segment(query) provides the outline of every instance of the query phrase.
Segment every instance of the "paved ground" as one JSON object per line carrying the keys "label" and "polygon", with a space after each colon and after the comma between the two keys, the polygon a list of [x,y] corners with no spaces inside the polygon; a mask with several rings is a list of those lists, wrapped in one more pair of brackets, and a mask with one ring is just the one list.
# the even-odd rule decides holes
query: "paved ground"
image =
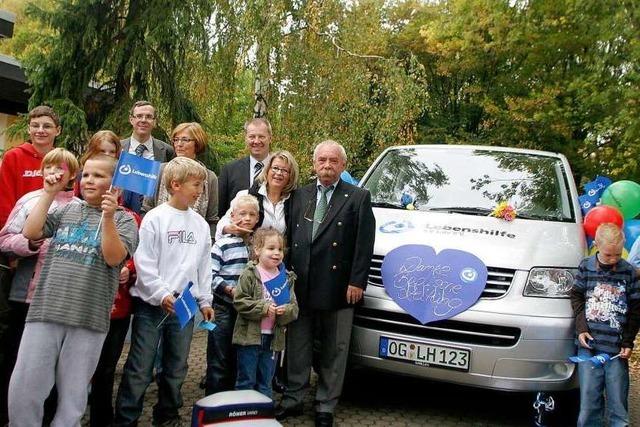
{"label": "paved ground", "polygon": [[[514,393],[502,393],[385,375],[369,372],[360,372],[350,377],[336,415],[337,425],[341,427],[388,426],[435,426],[439,427],[460,426],[530,426],[533,418],[532,396]],[[186,426],[191,418],[191,405],[203,396],[203,392],[197,385],[205,369],[206,337],[204,331],[197,331],[194,336],[190,358],[189,374],[183,388],[185,406],[181,411]],[[631,425],[640,425],[640,396],[637,383],[640,378],[640,357],[633,361],[632,387],[630,394]],[[284,426],[313,426],[312,396],[310,392],[305,404],[305,415],[284,421]],[[151,426],[151,409],[156,396],[157,387],[153,383],[147,391],[143,416],[140,420],[140,426]],[[553,425],[564,426],[576,424],[570,410],[562,407],[561,401],[557,410],[558,417]],[[126,357],[126,348],[121,358],[116,383],[117,387],[122,366]]]}

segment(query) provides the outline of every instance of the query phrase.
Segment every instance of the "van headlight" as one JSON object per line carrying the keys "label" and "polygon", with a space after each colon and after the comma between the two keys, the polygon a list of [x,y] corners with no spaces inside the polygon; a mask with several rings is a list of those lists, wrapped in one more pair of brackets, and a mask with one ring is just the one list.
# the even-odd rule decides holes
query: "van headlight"
{"label": "van headlight", "polygon": [[533,268],[530,272],[524,290],[524,296],[533,297],[564,298],[568,298],[570,290],[574,282],[574,278],[577,273],[577,269],[553,268],[546,268]]}

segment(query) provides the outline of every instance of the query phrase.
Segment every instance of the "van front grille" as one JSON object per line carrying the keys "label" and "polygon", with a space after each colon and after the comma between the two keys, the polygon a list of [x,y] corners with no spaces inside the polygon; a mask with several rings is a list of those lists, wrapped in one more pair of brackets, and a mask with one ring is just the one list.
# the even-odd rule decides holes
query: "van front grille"
{"label": "van front grille", "polygon": [[381,332],[393,333],[416,337],[466,344],[500,347],[511,347],[517,343],[521,332],[519,328],[474,323],[449,320],[444,320],[430,323],[423,325],[411,316],[405,313],[392,312],[360,307],[355,311],[354,325]]}
{"label": "van front grille", "polygon": [[[488,271],[488,276],[486,285],[480,297],[484,299],[495,299],[504,296],[508,291],[511,285],[514,276],[515,270],[509,269],[491,267],[487,267]],[[383,283],[381,273],[381,267],[385,256],[373,255],[371,262],[368,280],[368,284],[374,286],[383,287]]]}

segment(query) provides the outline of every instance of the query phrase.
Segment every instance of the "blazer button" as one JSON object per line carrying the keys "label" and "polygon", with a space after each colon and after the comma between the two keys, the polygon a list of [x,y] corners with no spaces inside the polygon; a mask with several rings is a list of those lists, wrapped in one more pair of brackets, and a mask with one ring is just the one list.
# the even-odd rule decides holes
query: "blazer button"
{"label": "blazer button", "polygon": [[336,264],[335,266],[334,264],[332,267],[333,270],[336,270],[337,268]]}
{"label": "blazer button", "polygon": [[338,226],[342,226],[342,222],[339,221],[337,224]]}
{"label": "blazer button", "polygon": [[298,247],[297,243],[294,243],[294,247]]}
{"label": "blazer button", "polygon": [[335,242],[333,242],[332,246],[335,247],[337,246],[337,243]]}

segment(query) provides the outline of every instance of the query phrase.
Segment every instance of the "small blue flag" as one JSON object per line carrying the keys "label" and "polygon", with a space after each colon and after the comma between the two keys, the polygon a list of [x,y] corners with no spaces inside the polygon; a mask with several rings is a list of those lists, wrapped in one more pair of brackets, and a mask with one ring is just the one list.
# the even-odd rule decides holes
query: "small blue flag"
{"label": "small blue flag", "polygon": [[282,262],[279,267],[279,274],[274,278],[268,281],[264,282],[266,288],[273,299],[275,304],[279,306],[286,304],[290,302],[290,298],[289,287],[287,281],[287,276],[285,268]]}
{"label": "small blue flag", "polygon": [[188,286],[184,289],[182,293],[176,300],[174,304],[174,309],[177,317],[178,317],[181,327],[184,328],[189,321],[194,317],[198,309],[198,305],[190,290],[194,283],[189,282]]}
{"label": "small blue flag", "polygon": [[591,181],[584,185],[584,189],[585,195],[591,198],[595,198],[597,200],[599,199],[603,191],[603,190],[599,183],[595,181]]}
{"label": "small blue flag", "polygon": [[202,320],[197,326],[198,329],[202,329],[210,331],[212,331],[218,326],[214,323],[209,321]]}
{"label": "small blue flag", "polygon": [[113,186],[151,197],[155,194],[159,175],[160,162],[146,159],[123,151],[120,156],[112,182]]}
{"label": "small blue flag", "polygon": [[600,199],[597,197],[592,197],[586,194],[579,197],[579,201],[583,215],[586,215],[589,211],[595,207],[597,202]]}
{"label": "small blue flag", "polygon": [[603,190],[605,189],[612,184],[613,181],[610,178],[597,175],[594,181],[594,182],[598,183],[599,187]]}
{"label": "small blue flag", "polygon": [[601,353],[591,357],[577,356],[568,357],[570,362],[577,363],[581,363],[589,361],[593,364],[595,368],[603,367],[608,361],[615,359],[619,357],[618,355],[612,357],[608,354],[604,353]]}

